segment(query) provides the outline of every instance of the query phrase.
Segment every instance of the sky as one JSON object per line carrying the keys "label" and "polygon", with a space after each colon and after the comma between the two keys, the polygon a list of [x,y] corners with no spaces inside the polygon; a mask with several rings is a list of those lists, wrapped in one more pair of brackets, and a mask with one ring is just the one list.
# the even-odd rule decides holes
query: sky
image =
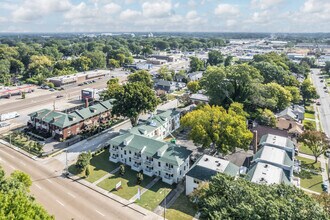
{"label": "sky", "polygon": [[330,32],[330,0],[0,0],[0,32]]}

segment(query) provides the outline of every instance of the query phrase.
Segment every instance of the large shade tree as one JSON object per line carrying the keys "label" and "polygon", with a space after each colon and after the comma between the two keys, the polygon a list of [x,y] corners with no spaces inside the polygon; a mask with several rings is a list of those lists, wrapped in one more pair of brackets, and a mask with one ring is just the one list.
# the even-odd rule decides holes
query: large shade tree
{"label": "large shade tree", "polygon": [[225,110],[223,107],[207,105],[186,114],[181,120],[182,127],[190,129],[189,136],[195,144],[201,144],[205,148],[214,148],[221,153],[226,154],[230,152],[233,152],[238,148],[247,150],[252,140],[252,133],[247,129],[246,122],[246,114],[243,110],[243,105],[236,103],[232,103],[229,109]]}
{"label": "large shade tree", "polygon": [[329,216],[316,201],[300,189],[292,186],[282,184],[268,185],[252,183],[242,178],[236,179],[227,175],[218,173],[209,183],[200,185],[192,194],[192,200],[196,201],[201,214],[200,219],[221,219],[246,220],[267,219],[271,220],[284,219],[310,220],[311,219],[329,219]]}

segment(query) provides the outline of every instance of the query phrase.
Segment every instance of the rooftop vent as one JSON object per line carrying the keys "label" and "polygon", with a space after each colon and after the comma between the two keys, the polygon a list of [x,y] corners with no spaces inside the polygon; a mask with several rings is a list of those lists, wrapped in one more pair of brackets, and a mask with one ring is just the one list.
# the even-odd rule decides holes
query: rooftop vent
{"label": "rooftop vent", "polygon": [[264,168],[268,168],[268,164],[266,164],[265,163]]}
{"label": "rooftop vent", "polygon": [[221,163],[218,163],[217,166],[220,167],[221,165]]}
{"label": "rooftop vent", "polygon": [[208,161],[208,158],[205,158],[204,161]]}

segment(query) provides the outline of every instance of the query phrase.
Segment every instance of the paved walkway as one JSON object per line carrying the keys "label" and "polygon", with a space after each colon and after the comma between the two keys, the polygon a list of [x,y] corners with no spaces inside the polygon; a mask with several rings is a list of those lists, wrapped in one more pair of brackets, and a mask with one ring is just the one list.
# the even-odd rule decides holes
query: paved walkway
{"label": "paved walkway", "polygon": [[299,188],[307,192],[312,194],[316,194],[319,195],[320,193],[314,191],[301,187]]}
{"label": "paved walkway", "polygon": [[94,182],[93,181],[93,185],[96,185],[109,177],[113,174],[117,172],[120,168],[121,167],[118,167],[109,173],[105,175],[99,179]]}
{"label": "paved walkway", "polygon": [[[141,187],[142,188],[141,192],[141,196],[142,195],[155,184],[160,180],[160,177],[157,177],[153,179],[147,186],[143,188]],[[130,203],[134,203],[132,202],[136,201],[138,195],[137,194],[133,196],[129,201]]]}

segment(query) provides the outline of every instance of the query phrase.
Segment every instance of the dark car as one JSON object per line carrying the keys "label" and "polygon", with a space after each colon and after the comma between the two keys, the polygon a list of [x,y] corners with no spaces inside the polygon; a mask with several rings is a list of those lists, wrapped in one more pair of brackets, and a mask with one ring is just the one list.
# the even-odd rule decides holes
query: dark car
{"label": "dark car", "polygon": [[62,95],[57,95],[56,98],[61,98],[65,96]]}
{"label": "dark car", "polygon": [[85,84],[81,83],[79,84],[77,85],[79,86],[83,86]]}

